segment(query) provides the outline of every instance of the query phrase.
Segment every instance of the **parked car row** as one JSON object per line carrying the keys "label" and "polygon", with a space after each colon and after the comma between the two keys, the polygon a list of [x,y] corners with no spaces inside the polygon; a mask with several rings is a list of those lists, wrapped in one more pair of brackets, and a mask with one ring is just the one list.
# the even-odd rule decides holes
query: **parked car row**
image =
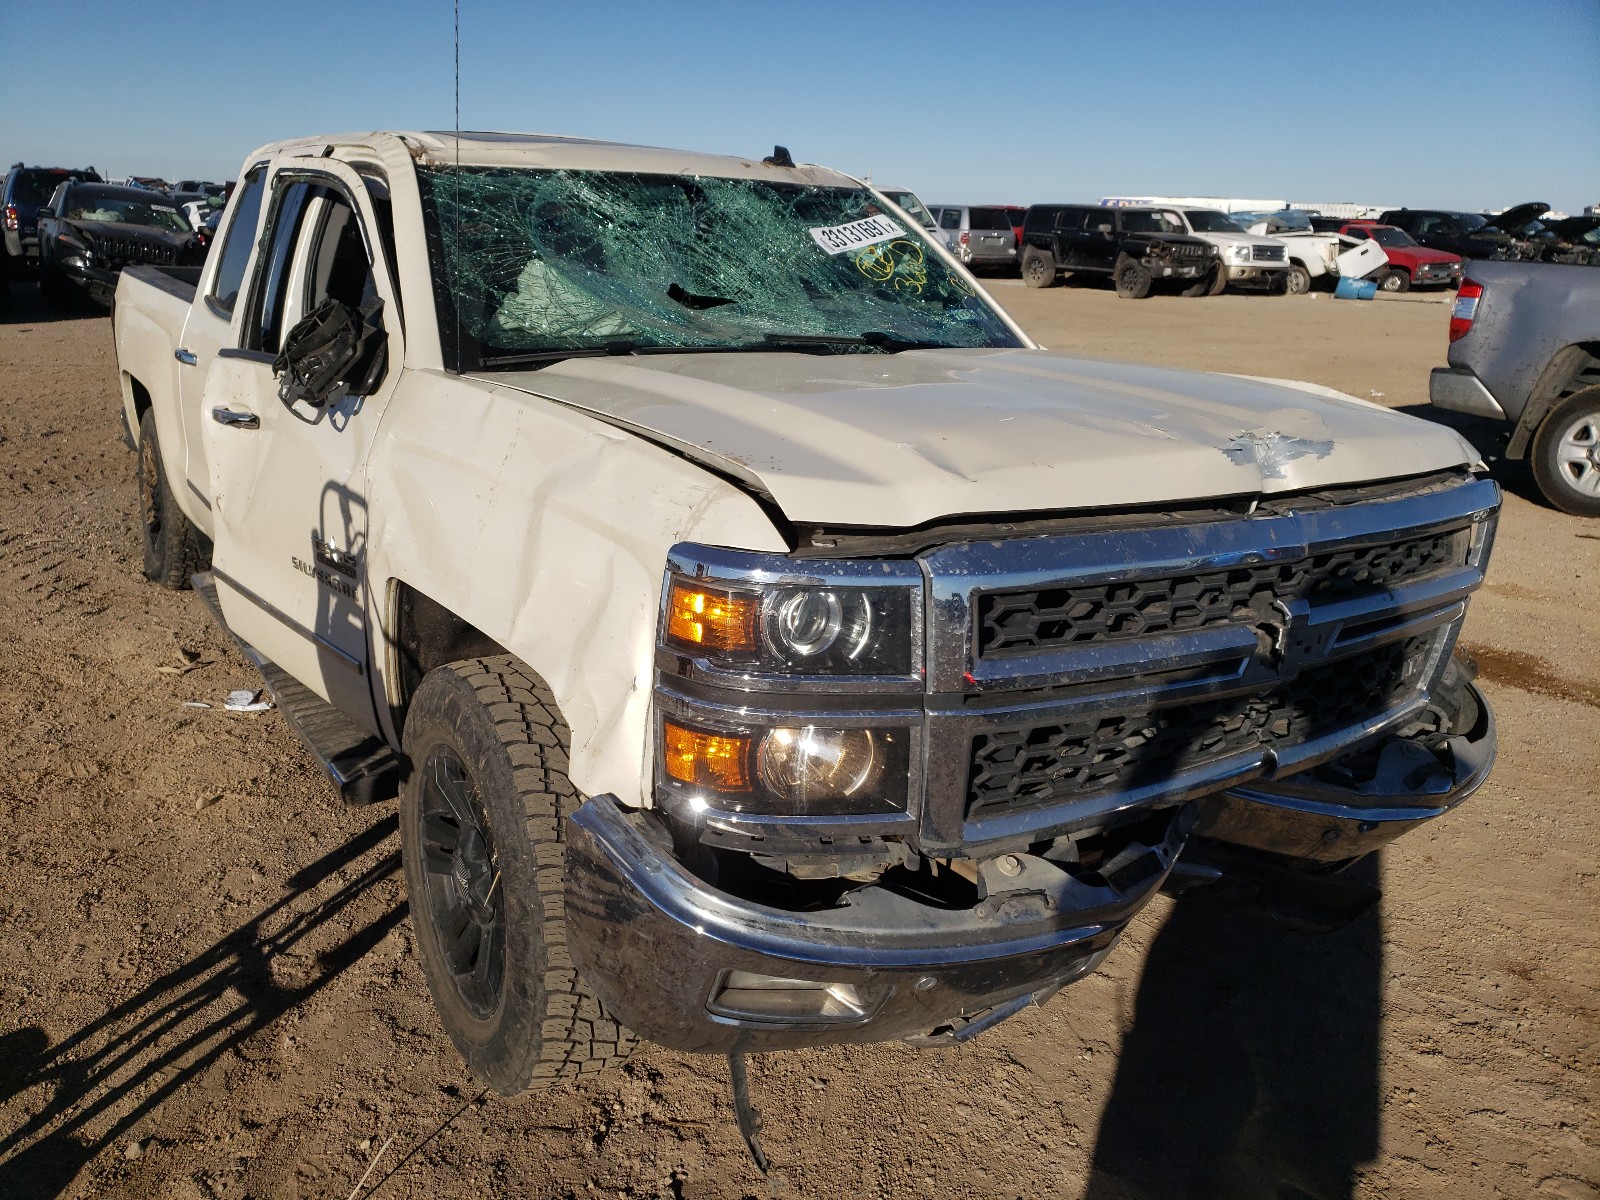
{"label": "parked car row", "polygon": [[121,267],[138,262],[180,267],[200,265],[231,185],[186,179],[173,186],[155,177],[134,176],[119,184],[108,184],[93,167],[77,168],[28,166],[19,161],[10,168],[0,189],[0,212],[3,216],[3,256],[0,260],[0,288],[12,280],[37,276],[43,295],[59,305],[86,297],[109,305]]}
{"label": "parked car row", "polygon": [[4,259],[0,263],[0,281],[21,278],[37,266],[39,255],[37,224],[39,213],[59,186],[69,180],[100,182],[101,178],[93,167],[75,169],[31,166],[16,162],[7,173],[0,194],[0,222],[3,226]]}

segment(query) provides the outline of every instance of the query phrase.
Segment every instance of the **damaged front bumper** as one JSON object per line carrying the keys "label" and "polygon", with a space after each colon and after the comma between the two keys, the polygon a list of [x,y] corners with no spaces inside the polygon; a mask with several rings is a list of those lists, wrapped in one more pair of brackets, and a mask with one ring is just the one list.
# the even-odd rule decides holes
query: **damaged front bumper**
{"label": "damaged front bumper", "polygon": [[121,270],[100,267],[84,261],[81,257],[72,256],[53,264],[62,280],[76,286],[97,303],[109,307],[113,300]]}
{"label": "damaged front bumper", "polygon": [[1337,864],[1368,854],[1423,823],[1444,814],[1473,794],[1486,780],[1495,759],[1497,742],[1493,711],[1476,687],[1468,683],[1470,724],[1430,747],[1401,736],[1281,781],[1238,787],[1197,801],[1196,844],[1184,853],[1186,864],[1203,859],[1205,839],[1314,864]]}
{"label": "damaged front bumper", "polygon": [[767,907],[720,890],[691,874],[647,829],[645,815],[626,812],[609,796],[586,802],[567,823],[567,914],[572,958],[588,985],[617,1019],[644,1038],[687,1052],[749,1053],[833,1043],[905,1039],[921,1044],[964,1040],[1094,970],[1128,922],[1164,882],[1186,834],[1191,814],[1177,811],[1159,845],[1141,844],[1103,873],[1070,873],[1053,862],[1028,854],[1008,855],[986,871],[987,892],[972,908],[931,905],[910,890],[875,884],[852,891],[834,908],[792,911]]}

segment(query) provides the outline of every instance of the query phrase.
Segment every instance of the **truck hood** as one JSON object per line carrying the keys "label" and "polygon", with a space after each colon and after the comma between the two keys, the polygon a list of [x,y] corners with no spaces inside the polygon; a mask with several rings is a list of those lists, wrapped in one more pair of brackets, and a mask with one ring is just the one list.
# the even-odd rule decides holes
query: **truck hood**
{"label": "truck hood", "polygon": [[1220,246],[1235,245],[1262,245],[1277,246],[1282,244],[1276,236],[1259,235],[1246,232],[1232,233],[1220,232],[1192,232],[1189,236]]}
{"label": "truck hood", "polygon": [[1313,386],[1085,359],[1038,349],[965,349],[831,356],[780,352],[724,353],[573,359],[537,371],[485,374],[482,380],[560,402],[684,453],[772,498],[791,522],[832,526],[911,527],[943,517],[1121,507],[1296,490],[1411,475],[1477,462],[1477,454],[1465,440],[1446,428]]}
{"label": "truck hood", "polygon": [[1550,205],[1542,202],[1528,202],[1508,209],[1494,217],[1490,218],[1488,223],[1475,232],[1479,234],[1490,233],[1503,233],[1509,236],[1516,236],[1531,223],[1550,210]]}
{"label": "truck hood", "polygon": [[1457,263],[1461,261],[1461,255],[1425,246],[1419,244],[1391,247],[1382,247],[1389,261],[1406,265],[1419,265],[1425,263]]}

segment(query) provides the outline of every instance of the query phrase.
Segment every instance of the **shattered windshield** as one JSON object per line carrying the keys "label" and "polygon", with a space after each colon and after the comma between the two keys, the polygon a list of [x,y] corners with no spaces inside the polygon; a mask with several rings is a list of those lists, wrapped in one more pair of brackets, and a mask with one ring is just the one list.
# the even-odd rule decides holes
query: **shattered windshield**
{"label": "shattered windshield", "polygon": [[456,347],[458,370],[537,363],[576,353],[635,353],[686,350],[792,349],[877,352],[921,346],[987,347],[1020,345],[997,312],[931,250],[921,233],[884,214],[870,191],[857,187],[827,187],[754,179],[538,169],[419,167],[444,344]]}

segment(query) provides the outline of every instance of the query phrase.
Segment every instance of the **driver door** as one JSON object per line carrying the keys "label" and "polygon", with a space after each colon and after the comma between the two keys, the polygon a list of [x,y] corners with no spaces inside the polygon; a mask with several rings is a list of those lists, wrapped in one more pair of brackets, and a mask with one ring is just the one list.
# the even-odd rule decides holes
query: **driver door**
{"label": "driver door", "polygon": [[[398,380],[404,353],[397,293],[385,260],[368,182],[337,161],[296,157],[276,160],[272,166],[268,216],[236,345],[221,349],[205,380],[203,421],[215,525],[213,567],[224,618],[238,636],[372,733],[378,729],[371,687],[371,592],[365,570],[367,555],[366,463],[388,400]],[[368,312],[376,299],[386,340],[387,368],[368,395],[354,395],[340,383],[322,406],[281,400],[272,362],[297,321],[329,298]]]}

